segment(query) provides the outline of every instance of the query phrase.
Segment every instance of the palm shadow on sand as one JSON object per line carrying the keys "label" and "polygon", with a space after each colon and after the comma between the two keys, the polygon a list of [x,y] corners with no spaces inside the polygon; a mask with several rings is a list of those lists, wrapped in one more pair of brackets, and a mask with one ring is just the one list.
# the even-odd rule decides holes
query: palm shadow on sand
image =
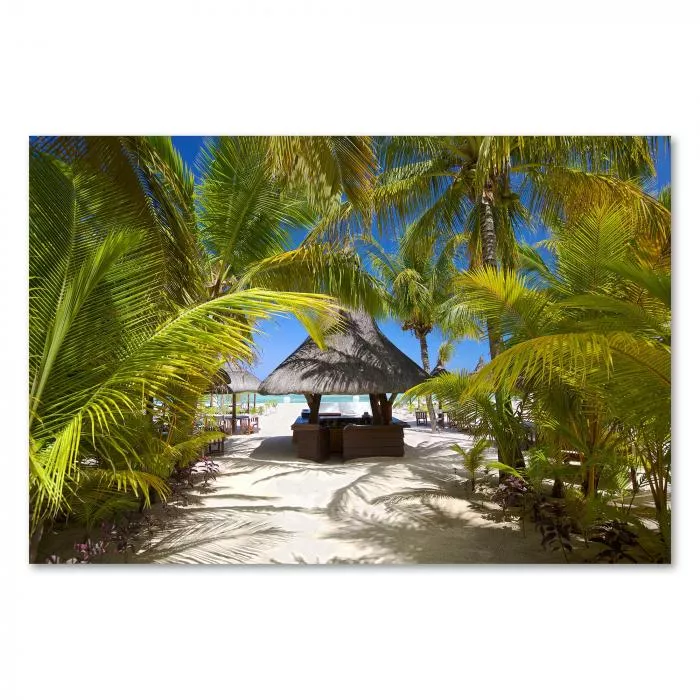
{"label": "palm shadow on sand", "polygon": [[447,514],[439,508],[423,503],[418,510],[414,509],[403,518],[376,519],[356,516],[352,518],[333,534],[332,538],[370,545],[384,551],[386,560],[410,564],[498,564],[564,563],[561,555],[544,551],[539,546],[539,538],[532,534],[525,538],[519,530],[490,527]]}
{"label": "palm shadow on sand", "polygon": [[357,555],[346,559],[329,558],[327,563],[365,563],[448,564],[479,563],[559,563],[562,559],[541,549],[534,532],[526,533],[511,523],[497,523],[493,511],[467,496],[464,475],[458,470],[447,441],[437,444],[426,441],[406,446],[405,458],[397,463],[395,458],[356,459],[345,462],[337,458],[321,464],[297,458],[290,436],[274,436],[244,443],[230,442],[222,459],[222,476],[235,479],[236,475],[260,476],[251,483],[257,487],[276,480],[312,478],[330,486],[346,475],[347,481],[328,490],[327,502],[320,507],[283,502],[282,497],[260,493],[243,493],[218,481],[212,482],[206,505],[193,499],[187,509],[172,505],[162,535],[145,548],[136,561],[223,563],[272,562],[264,553],[283,541],[289,541],[292,549],[297,532],[286,530],[286,521],[277,518],[285,513],[301,514],[319,522],[319,538],[357,544]]}

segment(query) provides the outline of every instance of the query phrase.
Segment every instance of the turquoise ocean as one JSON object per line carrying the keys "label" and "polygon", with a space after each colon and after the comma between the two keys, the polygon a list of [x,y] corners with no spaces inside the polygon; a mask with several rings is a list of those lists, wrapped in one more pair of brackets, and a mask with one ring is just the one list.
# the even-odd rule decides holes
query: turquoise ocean
{"label": "turquoise ocean", "polygon": [[[249,397],[252,404],[255,396],[256,404],[272,402],[281,403],[301,403],[306,404],[306,398],[301,394],[275,395],[276,396],[263,395],[243,392],[236,394],[237,402],[239,403],[243,402],[247,403]],[[351,396],[349,395],[329,395],[322,396],[322,402],[331,403],[339,403],[352,402],[369,403],[369,398],[368,394]],[[231,405],[231,395],[218,395],[214,394],[214,404],[219,406],[222,401],[224,405]]]}
{"label": "turquoise ocean", "polygon": [[[321,405],[321,411],[327,411],[338,410],[344,413],[359,415],[366,411],[370,411],[369,395],[335,395],[329,394],[322,396]],[[270,396],[250,393],[241,393],[236,395],[238,405],[247,405],[249,400],[252,406],[255,401],[256,405],[272,402],[279,404],[301,404],[300,410],[308,405],[303,394],[294,394]],[[218,407],[231,407],[232,395],[214,395],[214,405]],[[209,395],[205,396],[205,401],[209,405]]]}

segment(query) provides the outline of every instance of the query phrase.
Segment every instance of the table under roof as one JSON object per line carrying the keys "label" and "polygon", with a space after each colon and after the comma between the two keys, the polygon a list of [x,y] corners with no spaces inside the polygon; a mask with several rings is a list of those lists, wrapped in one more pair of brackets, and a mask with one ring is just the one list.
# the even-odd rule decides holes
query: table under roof
{"label": "table under roof", "polygon": [[317,422],[321,396],[325,394],[357,395],[369,394],[374,424],[386,424],[391,422],[391,406],[396,395],[428,379],[429,375],[416,363],[391,342],[379,329],[374,319],[363,311],[354,310],[344,312],[341,325],[325,338],[326,346],[323,350],[309,337],[260,383],[259,393],[275,395],[292,393],[305,395],[311,411],[310,423]]}
{"label": "table under roof", "polygon": [[[308,419],[299,420],[291,427],[299,456],[323,462],[332,452],[340,452],[345,459],[363,456],[388,456],[403,455],[403,424],[392,419],[392,408],[396,395],[428,379],[429,375],[416,363],[392,343],[379,329],[374,319],[364,311],[344,311],[341,323],[324,338],[326,346],[323,350],[309,337],[260,383],[259,393],[276,395],[293,393],[305,395],[309,408]],[[338,421],[318,420],[322,394],[369,395],[372,417],[340,417]]]}

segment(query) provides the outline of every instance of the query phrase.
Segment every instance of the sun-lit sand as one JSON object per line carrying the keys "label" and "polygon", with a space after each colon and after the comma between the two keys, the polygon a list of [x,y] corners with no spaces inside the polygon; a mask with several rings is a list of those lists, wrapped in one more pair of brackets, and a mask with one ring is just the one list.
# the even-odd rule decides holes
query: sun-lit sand
{"label": "sun-lit sand", "polygon": [[[322,464],[296,458],[290,427],[303,404],[280,404],[275,412],[260,418],[260,433],[228,438],[224,455],[215,457],[221,475],[206,488],[192,491],[186,505],[178,504],[153,512],[158,522],[167,523],[167,536],[155,535],[145,554],[156,562],[262,563],[495,563],[562,562],[560,554],[543,552],[532,525],[523,530],[516,522],[502,522],[499,509],[488,500],[465,499],[464,475],[458,457],[448,447],[458,441],[468,448],[471,438],[451,430],[432,434],[429,428],[410,428],[405,431],[406,452],[403,458],[381,457],[343,461],[337,456]],[[402,498],[394,502],[374,502],[375,498],[415,492],[416,498]],[[411,418],[408,413],[397,412],[398,417]]]}

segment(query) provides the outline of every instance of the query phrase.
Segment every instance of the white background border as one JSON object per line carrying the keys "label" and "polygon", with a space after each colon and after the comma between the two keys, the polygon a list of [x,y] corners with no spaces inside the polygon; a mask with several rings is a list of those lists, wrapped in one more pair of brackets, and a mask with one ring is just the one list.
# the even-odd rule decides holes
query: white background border
{"label": "white background border", "polygon": [[[127,0],[113,4],[80,1],[18,4],[1,10],[2,110],[2,281],[4,397],[1,530],[3,538],[0,694],[13,700],[40,697],[62,699],[262,697],[311,698],[494,696],[640,699],[691,696],[698,628],[697,565],[692,492],[697,460],[697,271],[699,230],[697,221],[699,136],[697,21],[680,2],[484,2],[475,7],[452,1],[354,2],[161,3]],[[670,567],[542,567],[221,567],[27,567],[26,556],[27,137],[39,133],[144,133],[173,134],[264,133],[612,133],[671,134],[673,138],[675,337],[674,362],[674,565]]]}

